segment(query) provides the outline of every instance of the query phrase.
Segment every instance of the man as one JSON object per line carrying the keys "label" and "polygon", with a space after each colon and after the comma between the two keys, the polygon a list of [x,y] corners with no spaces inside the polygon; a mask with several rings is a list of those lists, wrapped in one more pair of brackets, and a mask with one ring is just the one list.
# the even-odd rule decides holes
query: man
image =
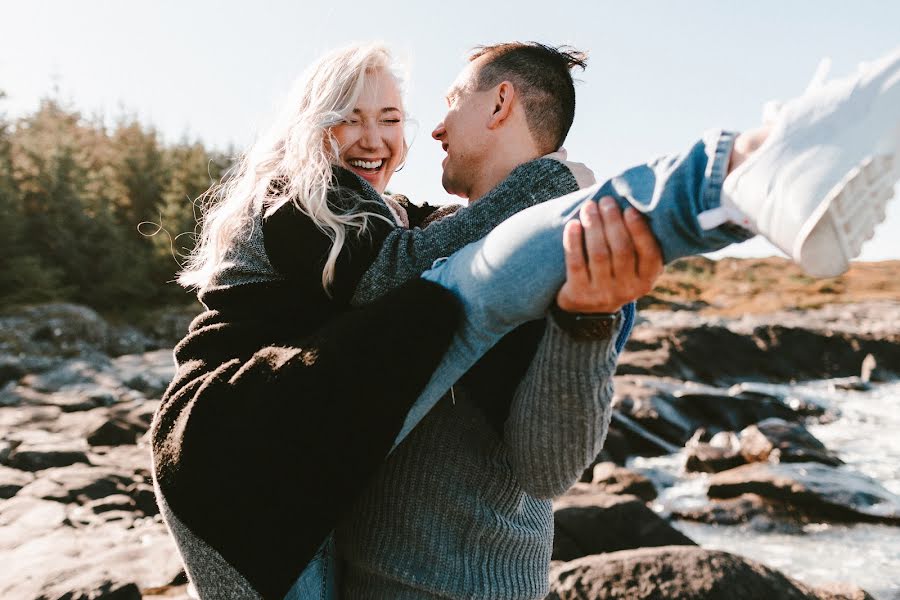
{"label": "man", "polygon": [[[578,340],[559,326],[573,322],[565,312],[606,312],[617,307],[597,299],[610,290],[596,289],[589,274],[599,269],[635,270],[634,252],[611,252],[603,223],[620,223],[616,205],[587,203],[580,211],[581,223],[565,225],[567,278],[556,298],[560,310],[550,322],[527,377],[557,377],[545,387],[558,393],[580,389],[577,378],[566,373],[588,373],[595,390],[580,397],[513,398],[509,420],[499,430],[483,411],[474,391],[463,386],[431,412],[394,453],[354,513],[337,532],[338,552],[345,561],[344,592],[350,597],[403,597],[539,598],[545,595],[553,519],[546,498],[562,492],[593,457],[605,433],[609,394],[595,388],[608,386],[615,354],[607,340]],[[878,138],[848,142],[847,126],[838,118],[848,103],[832,103],[830,117],[805,129],[823,132],[841,156],[814,156],[816,176],[802,177],[804,194],[772,196],[757,184],[786,177],[774,156],[802,159],[811,142],[785,134],[803,130],[802,117],[815,110],[819,98],[795,100],[772,126],[737,137],[726,133],[713,134],[686,154],[633,170],[599,188],[631,203],[648,206],[653,227],[667,260],[749,238],[746,226],[762,232],[788,251],[808,272],[828,274],[845,269],[859,233],[834,231],[835,198],[845,194],[848,170],[862,163],[861,172],[877,173],[867,160]],[[448,115],[432,134],[445,148],[443,183],[448,191],[481,203],[491,201],[488,192],[507,185],[544,187],[548,171],[577,189],[575,170],[554,171],[548,160],[535,160],[558,149],[572,123],[574,96],[569,67],[583,63],[581,56],[534,44],[502,44],[477,51],[448,94]],[[875,97],[881,123],[900,121],[900,115],[882,97],[900,87],[887,85]],[[866,230],[879,202],[859,202],[855,208]],[[887,79],[898,72],[896,56],[869,79]],[[883,184],[872,186],[881,191],[898,174],[881,166]],[[485,244],[478,243],[470,254],[485,256]],[[464,265],[477,264],[469,255]],[[648,174],[657,181],[647,187]]]}

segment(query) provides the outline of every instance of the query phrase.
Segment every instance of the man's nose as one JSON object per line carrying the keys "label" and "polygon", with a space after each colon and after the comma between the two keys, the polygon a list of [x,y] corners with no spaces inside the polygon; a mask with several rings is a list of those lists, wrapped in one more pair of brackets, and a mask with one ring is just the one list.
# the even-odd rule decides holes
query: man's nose
{"label": "man's nose", "polygon": [[445,127],[443,122],[440,122],[431,133],[432,138],[436,140],[440,141],[443,136],[444,136],[446,132]]}

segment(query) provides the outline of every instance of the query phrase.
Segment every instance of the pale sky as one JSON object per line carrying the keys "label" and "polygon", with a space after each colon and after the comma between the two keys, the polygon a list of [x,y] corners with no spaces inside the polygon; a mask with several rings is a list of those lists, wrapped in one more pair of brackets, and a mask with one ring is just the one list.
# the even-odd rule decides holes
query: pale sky
{"label": "pale sky", "polygon": [[[900,45],[900,2],[814,0],[737,2],[729,0],[546,2],[523,0],[508,4],[488,1],[427,2],[195,1],[84,1],[0,0],[0,88],[9,96],[0,109],[14,116],[32,111],[56,86],[62,99],[86,114],[100,113],[111,119],[127,111],[159,129],[168,141],[197,137],[210,146],[243,148],[268,121],[293,80],[322,52],[358,40],[383,40],[408,59],[411,70],[407,109],[419,124],[406,167],[392,179],[390,188],[420,202],[449,200],[440,185],[441,148],[429,135],[444,112],[443,96],[473,45],[512,40],[535,40],[553,44],[569,43],[591,53],[588,69],[579,75],[576,121],[566,145],[572,159],[587,163],[602,180],[657,155],[684,150],[708,128],[748,129],[759,123],[763,102],[791,97],[803,91],[822,57],[831,56],[835,76],[851,72],[859,61],[875,58]],[[888,206],[888,218],[862,252],[865,260],[900,259],[900,203],[896,199]],[[731,255],[766,255],[775,250],[762,239],[729,249]]]}

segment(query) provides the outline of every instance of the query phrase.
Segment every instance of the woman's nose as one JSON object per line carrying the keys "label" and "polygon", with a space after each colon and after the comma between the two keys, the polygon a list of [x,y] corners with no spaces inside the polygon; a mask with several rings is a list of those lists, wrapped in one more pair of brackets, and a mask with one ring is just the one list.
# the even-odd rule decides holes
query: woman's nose
{"label": "woman's nose", "polygon": [[375,149],[380,148],[383,144],[383,140],[378,127],[374,124],[370,123],[365,123],[363,127],[362,135],[360,141],[361,146],[367,149]]}

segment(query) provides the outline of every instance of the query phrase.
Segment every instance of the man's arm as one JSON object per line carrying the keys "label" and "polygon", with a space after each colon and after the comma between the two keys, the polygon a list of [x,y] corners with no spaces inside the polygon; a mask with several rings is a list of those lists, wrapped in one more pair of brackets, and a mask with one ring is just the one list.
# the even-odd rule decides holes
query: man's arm
{"label": "man's arm", "polygon": [[[517,389],[504,430],[505,440],[509,448],[513,467],[524,489],[534,496],[548,498],[563,494],[600,453],[608,428],[617,354],[615,341],[622,327],[621,316],[606,339],[580,339],[551,317],[547,321],[545,333],[525,378]],[[557,297],[557,305],[568,312],[591,313],[616,312],[624,304],[648,292],[662,270],[661,253],[646,223],[634,211],[627,211],[624,220],[613,203],[598,210],[596,204],[586,203],[581,212],[581,222],[568,223],[564,237],[566,253],[567,280]]]}

